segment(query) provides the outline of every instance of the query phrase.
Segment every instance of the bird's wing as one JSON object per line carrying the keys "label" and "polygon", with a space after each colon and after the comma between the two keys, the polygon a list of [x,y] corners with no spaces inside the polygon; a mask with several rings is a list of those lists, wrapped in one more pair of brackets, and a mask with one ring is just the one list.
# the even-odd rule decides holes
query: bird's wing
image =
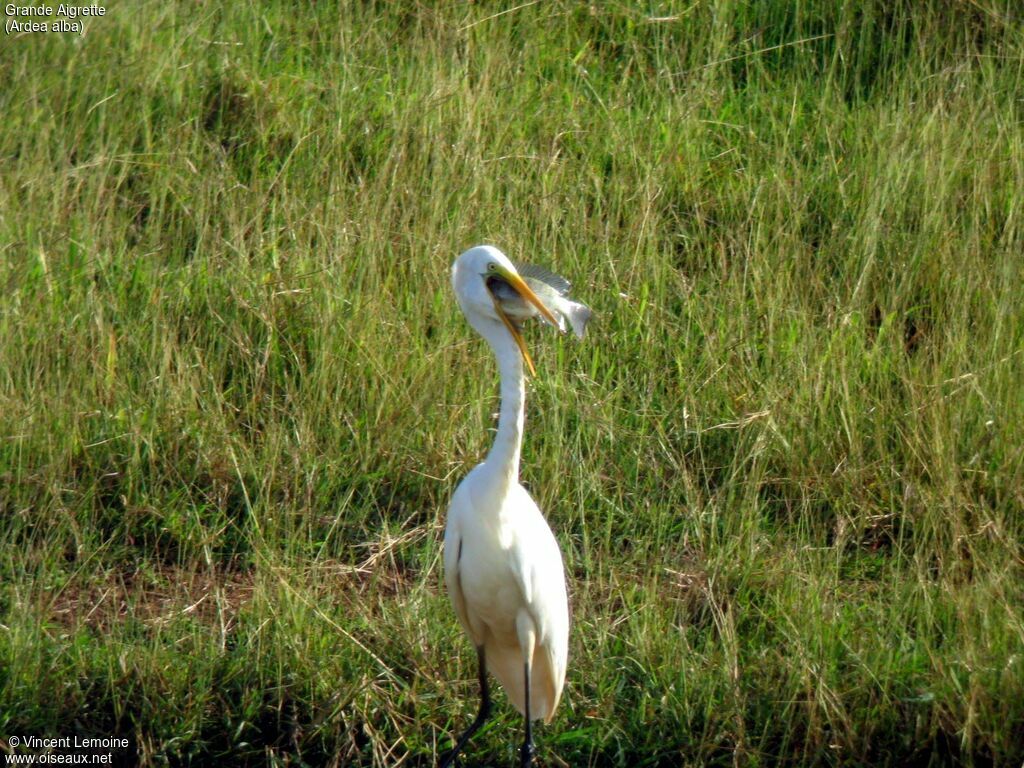
{"label": "bird's wing", "polygon": [[547,523],[531,499],[534,514],[525,514],[523,534],[517,537],[512,548],[513,569],[537,632],[537,646],[550,671],[548,706],[544,719],[549,719],[557,706],[564,682],[567,663],[569,620],[564,570],[558,545]]}
{"label": "bird's wing", "polygon": [[520,528],[511,546],[512,569],[517,579],[525,601],[533,613],[539,635],[543,639],[553,633],[567,634],[567,602],[564,570],[560,550],[551,530],[532,498],[520,487],[529,504],[524,504],[518,511]]}
{"label": "bird's wing", "polygon": [[466,632],[473,636],[468,619],[465,601],[462,589],[459,566],[462,547],[462,540],[459,522],[457,517],[452,516],[450,511],[444,539],[444,576],[447,590],[456,613]]}

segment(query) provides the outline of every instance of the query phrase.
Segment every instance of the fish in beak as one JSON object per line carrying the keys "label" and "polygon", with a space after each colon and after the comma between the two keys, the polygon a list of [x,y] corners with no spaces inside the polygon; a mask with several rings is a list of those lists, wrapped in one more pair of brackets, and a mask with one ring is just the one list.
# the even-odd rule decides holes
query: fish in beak
{"label": "fish in beak", "polygon": [[559,328],[560,323],[523,278],[513,270],[498,268],[497,277],[488,282],[488,288],[498,316],[508,329],[520,350],[531,374],[536,376],[536,371],[517,322],[510,317],[503,307],[506,303],[509,287],[520,303],[527,302],[546,320]]}
{"label": "fish in beak", "polygon": [[[568,297],[571,285],[567,279],[542,267],[523,263],[514,263],[516,272],[558,322],[553,323],[562,333],[571,327],[576,336],[582,339],[592,314],[589,307]],[[488,286],[506,316],[514,323],[521,323],[530,318],[540,316],[536,306],[524,300],[520,294],[500,278],[493,278]],[[544,319],[551,323],[549,315],[545,314]]]}

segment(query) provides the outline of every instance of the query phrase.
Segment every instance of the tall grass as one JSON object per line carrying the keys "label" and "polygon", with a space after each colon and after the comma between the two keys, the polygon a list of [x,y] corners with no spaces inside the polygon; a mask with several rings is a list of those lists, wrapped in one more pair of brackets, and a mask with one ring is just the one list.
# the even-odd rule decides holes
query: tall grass
{"label": "tall grass", "polygon": [[[585,344],[530,332],[540,375],[531,382],[523,473],[565,551],[574,621],[565,705],[540,735],[542,765],[1019,764],[1024,757],[1024,314],[1022,310],[1024,25],[1014,2],[584,3],[556,0],[532,4],[121,4],[89,22],[88,35],[6,37],[0,57],[0,734],[128,736],[124,763],[430,765],[475,711],[475,659],[446,603],[438,558],[447,497],[488,445],[497,403],[496,371],[451,300],[447,268],[460,249],[482,241],[567,274],[597,315]],[[518,717],[501,704],[495,722],[475,739],[466,762],[512,763]]]}

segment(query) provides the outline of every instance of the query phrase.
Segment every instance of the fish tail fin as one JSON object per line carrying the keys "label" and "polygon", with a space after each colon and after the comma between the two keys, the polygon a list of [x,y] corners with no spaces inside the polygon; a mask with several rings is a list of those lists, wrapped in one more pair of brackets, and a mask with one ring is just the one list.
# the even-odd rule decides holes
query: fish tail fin
{"label": "fish tail fin", "polygon": [[576,336],[581,339],[584,337],[586,326],[592,315],[590,308],[582,304],[574,302],[567,302],[565,314]]}

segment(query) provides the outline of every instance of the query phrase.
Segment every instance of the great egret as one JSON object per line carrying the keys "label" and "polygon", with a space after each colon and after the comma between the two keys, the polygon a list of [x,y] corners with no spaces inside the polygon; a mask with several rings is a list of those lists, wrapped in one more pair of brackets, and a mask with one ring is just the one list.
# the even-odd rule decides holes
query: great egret
{"label": "great egret", "polygon": [[581,337],[591,310],[565,297],[569,283],[538,268],[522,267],[522,274],[497,247],[477,246],[459,256],[452,267],[452,283],[460,306],[471,326],[489,343],[498,361],[501,383],[501,402],[497,435],[485,460],[474,468],[458,486],[449,505],[444,544],[445,581],[458,618],[476,647],[481,701],[477,716],[441,764],[441,768],[450,767],[465,744],[489,716],[491,706],[486,673],[491,670],[525,720],[525,738],[520,750],[521,766],[530,766],[533,757],[532,720],[540,717],[549,722],[559,702],[566,671],[569,622],[564,572],[558,544],[538,507],[518,478],[524,419],[524,360],[532,372],[534,368],[518,325],[525,318],[538,315],[563,330],[565,318]]}

